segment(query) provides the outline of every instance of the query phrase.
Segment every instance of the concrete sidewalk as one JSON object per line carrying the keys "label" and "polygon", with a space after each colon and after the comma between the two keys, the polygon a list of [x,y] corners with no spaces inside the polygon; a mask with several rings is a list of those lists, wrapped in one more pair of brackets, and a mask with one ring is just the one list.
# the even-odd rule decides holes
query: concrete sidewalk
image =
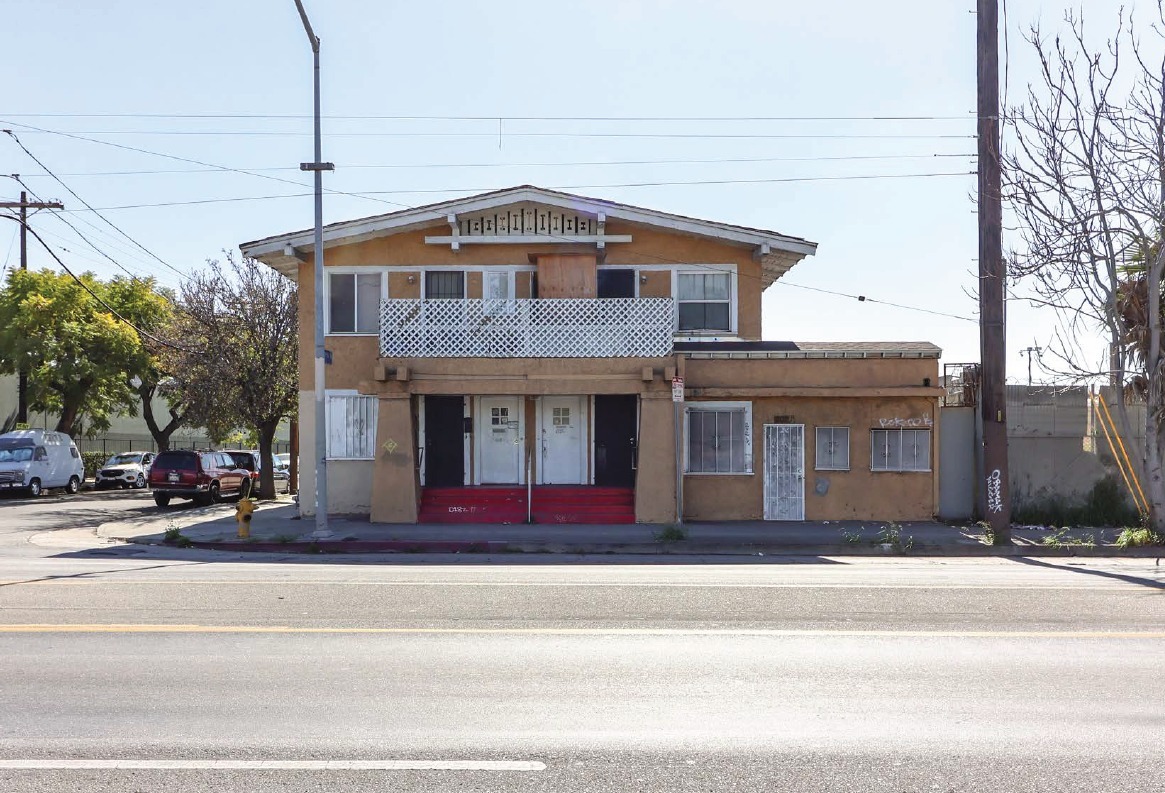
{"label": "concrete sidewalk", "polygon": [[954,526],[936,522],[889,523],[872,521],[688,523],[682,528],[643,524],[621,525],[522,524],[510,525],[438,525],[374,524],[362,517],[331,516],[331,538],[313,539],[314,519],[299,519],[297,505],[285,496],[276,502],[261,502],[252,519],[249,540],[238,540],[234,504],[159,510],[156,517],[103,524],[97,531],[99,539],[154,545],[166,544],[232,551],[331,553],[490,553],[813,555],[1093,555],[1165,556],[1165,548],[1119,549],[1113,544],[1120,530],[1080,529],[1059,532],[1026,526],[1013,530],[1014,546],[999,548],[986,545],[980,526]]}

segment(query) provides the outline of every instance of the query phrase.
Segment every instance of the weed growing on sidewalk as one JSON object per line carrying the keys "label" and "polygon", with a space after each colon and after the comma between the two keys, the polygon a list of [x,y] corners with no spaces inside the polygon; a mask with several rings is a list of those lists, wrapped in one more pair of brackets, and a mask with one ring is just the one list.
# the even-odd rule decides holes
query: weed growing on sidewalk
{"label": "weed growing on sidewalk", "polygon": [[901,534],[901,526],[895,522],[890,521],[887,526],[879,531],[877,544],[884,545],[889,545],[894,552],[902,552],[909,551],[913,545],[913,536],[907,536],[904,541]]}
{"label": "weed growing on sidewalk", "polygon": [[175,545],[182,548],[190,547],[193,543],[189,538],[181,534],[181,530],[172,520],[165,529],[163,543],[171,545]]}
{"label": "weed growing on sidewalk", "polygon": [[1120,548],[1140,547],[1161,545],[1165,545],[1165,538],[1148,528],[1125,528],[1117,538],[1116,545]]}
{"label": "weed growing on sidewalk", "polygon": [[280,534],[273,537],[273,542],[280,544],[291,544],[297,539],[297,535],[291,534]]}
{"label": "weed growing on sidewalk", "polygon": [[1082,538],[1069,536],[1069,528],[1064,527],[1042,537],[1042,544],[1046,547],[1059,549],[1070,547],[1095,547],[1096,543],[1095,534],[1089,534]]}
{"label": "weed growing on sidewalk", "polygon": [[662,543],[686,540],[689,534],[686,529],[676,524],[672,524],[665,527],[658,532],[654,533],[653,536],[656,541]]}
{"label": "weed growing on sidewalk", "polygon": [[860,531],[853,531],[842,529],[840,532],[844,541],[848,544],[860,544],[862,541],[862,537]]}

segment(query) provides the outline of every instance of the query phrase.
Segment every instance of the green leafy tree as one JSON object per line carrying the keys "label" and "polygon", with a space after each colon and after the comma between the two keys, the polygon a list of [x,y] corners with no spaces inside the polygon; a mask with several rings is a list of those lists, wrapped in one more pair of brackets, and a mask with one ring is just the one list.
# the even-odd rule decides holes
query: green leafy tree
{"label": "green leafy tree", "polygon": [[77,278],[46,269],[38,271],[13,270],[0,291],[0,373],[15,373],[22,369],[28,373],[30,408],[60,416],[55,430],[76,436],[84,432],[92,434],[108,428],[112,416],[134,411],[137,404],[129,384],[130,373],[142,358],[143,348],[137,332],[109,309],[114,302],[126,309],[148,302],[154,291],[152,281],[102,281],[89,272]]}
{"label": "green leafy tree", "polygon": [[176,319],[176,338],[183,338],[185,348],[167,347],[161,352],[162,368],[170,374],[172,386],[192,423],[205,427],[213,440],[222,441],[232,436],[237,428],[253,429],[257,433],[262,468],[259,496],[274,498],[272,447],[279,423],[296,412],[298,397],[297,366],[297,295],[295,285],[282,275],[251,259],[237,260],[228,252],[225,265],[212,260],[205,271],[194,274],[183,284]]}

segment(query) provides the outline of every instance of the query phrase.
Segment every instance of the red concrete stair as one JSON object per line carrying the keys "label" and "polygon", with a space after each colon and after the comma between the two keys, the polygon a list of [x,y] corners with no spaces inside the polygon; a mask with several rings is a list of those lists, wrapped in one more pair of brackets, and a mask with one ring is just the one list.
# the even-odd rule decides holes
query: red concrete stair
{"label": "red concrete stair", "polygon": [[[525,523],[527,518],[526,487],[481,486],[469,487],[423,488],[418,523],[504,524]],[[579,486],[534,486],[532,520],[536,523],[607,524],[635,523],[634,491],[630,488]]]}

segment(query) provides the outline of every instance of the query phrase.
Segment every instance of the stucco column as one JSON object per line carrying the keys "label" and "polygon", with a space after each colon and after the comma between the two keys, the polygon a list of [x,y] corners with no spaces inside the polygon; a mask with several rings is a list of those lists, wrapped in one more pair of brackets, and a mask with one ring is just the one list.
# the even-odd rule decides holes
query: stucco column
{"label": "stucco column", "polygon": [[407,393],[380,395],[377,431],[377,447],[372,480],[371,521],[382,523],[416,523],[418,515],[418,488],[415,463],[415,437],[410,397]]}
{"label": "stucco column", "polygon": [[644,393],[640,395],[640,420],[638,442],[638,467],[636,479],[635,498],[636,521],[642,523],[670,523],[676,521],[676,490],[674,409],[670,391]]}

